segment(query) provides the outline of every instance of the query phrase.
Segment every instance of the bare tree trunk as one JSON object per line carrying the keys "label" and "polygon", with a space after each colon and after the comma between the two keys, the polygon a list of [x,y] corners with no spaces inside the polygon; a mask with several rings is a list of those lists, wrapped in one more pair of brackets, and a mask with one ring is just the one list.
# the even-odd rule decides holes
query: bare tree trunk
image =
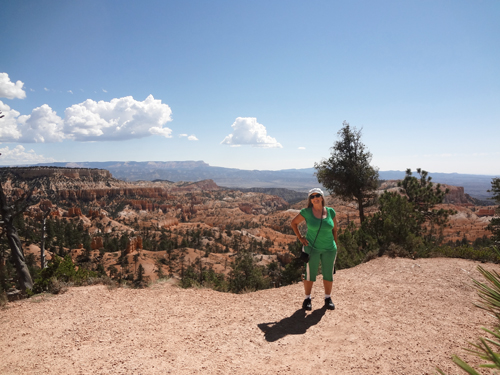
{"label": "bare tree trunk", "polygon": [[45,230],[46,218],[44,215],[42,222],[42,229],[41,248],[41,269],[43,270],[45,267]]}
{"label": "bare tree trunk", "polygon": [[364,212],[363,202],[363,198],[358,198],[358,206],[360,219],[360,223],[363,223],[365,219]]}
{"label": "bare tree trunk", "polygon": [[27,266],[24,255],[22,251],[22,246],[16,229],[11,222],[5,223],[6,233],[9,245],[11,249],[12,257],[14,261],[19,280],[19,283],[22,291],[24,292],[28,289],[33,289],[33,282]]}
{"label": "bare tree trunk", "polygon": [[41,269],[43,270],[47,265],[45,254],[45,243],[46,221],[47,217],[51,214],[50,204],[49,208],[47,211],[43,211],[43,208],[42,211],[42,228],[41,249]]}
{"label": "bare tree trunk", "polygon": [[2,289],[5,291],[7,290],[7,286],[5,278],[5,257],[3,248],[1,249],[0,250],[0,289]]}
{"label": "bare tree trunk", "polygon": [[11,249],[11,253],[16,269],[21,289],[23,292],[27,289],[33,289],[33,282],[27,266],[24,255],[22,251],[22,245],[16,229],[13,224],[14,217],[13,216],[12,209],[7,203],[6,197],[0,182],[0,211],[3,221],[3,226],[6,233],[9,245]]}

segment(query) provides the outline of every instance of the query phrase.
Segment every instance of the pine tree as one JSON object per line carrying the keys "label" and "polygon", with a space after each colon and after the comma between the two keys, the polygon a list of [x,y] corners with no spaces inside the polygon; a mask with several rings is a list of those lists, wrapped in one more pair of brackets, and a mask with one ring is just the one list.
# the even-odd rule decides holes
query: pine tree
{"label": "pine tree", "polygon": [[370,165],[372,154],[366,150],[366,146],[361,141],[361,130],[357,130],[344,120],[343,127],[338,131],[339,139],[331,149],[331,155],[329,159],[323,160],[319,163],[315,163],[316,175],[319,183],[323,185],[330,193],[346,200],[355,200],[357,203],[361,223],[365,220],[364,212],[364,208],[370,204],[375,195],[375,191],[378,185],[378,169]]}
{"label": "pine tree", "polygon": [[404,179],[398,184],[401,192],[386,192],[378,198],[379,211],[363,224],[362,231],[376,241],[379,247],[379,256],[383,255],[392,245],[400,247],[408,253],[416,251],[425,244],[439,243],[442,238],[442,231],[448,220],[449,215],[453,214],[454,210],[435,209],[436,205],[441,203],[448,190],[442,190],[440,184],[434,185],[425,170],[417,169],[420,178],[413,176],[409,168]]}
{"label": "pine tree", "polygon": [[[417,235],[425,234],[429,239],[436,238],[436,236],[442,236],[442,229],[447,222],[450,215],[454,213],[454,210],[438,209],[433,208],[438,204],[442,203],[445,196],[449,191],[449,189],[442,189],[440,184],[435,185],[431,182],[432,178],[428,176],[428,172],[417,167],[417,172],[420,177],[412,176],[411,170],[407,168],[405,179],[399,183],[401,193],[405,194],[410,204],[412,204],[413,208],[418,215],[417,219],[420,225],[420,230]],[[428,224],[426,229],[423,225],[424,222]]]}
{"label": "pine tree", "polygon": [[498,243],[500,243],[500,178],[493,178],[491,184],[491,190],[487,191],[493,193],[492,199],[499,205],[496,210],[496,216],[491,221],[488,228],[493,233],[494,237],[493,239]]}
{"label": "pine tree", "polygon": [[255,261],[250,253],[244,250],[238,253],[235,260],[231,265],[232,270],[229,275],[230,278],[229,283],[230,292],[239,293],[243,291],[252,291],[269,288],[269,280],[264,277],[262,267],[257,266]]}

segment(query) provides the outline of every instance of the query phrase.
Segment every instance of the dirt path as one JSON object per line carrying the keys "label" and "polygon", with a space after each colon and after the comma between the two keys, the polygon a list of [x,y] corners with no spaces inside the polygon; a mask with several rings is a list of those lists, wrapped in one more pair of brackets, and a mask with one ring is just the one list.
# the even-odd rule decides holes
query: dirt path
{"label": "dirt path", "polygon": [[[480,327],[492,325],[494,319],[471,304],[478,299],[469,277],[480,279],[476,262],[454,259],[425,259],[417,260],[380,258],[351,269],[337,272],[334,284],[335,311],[321,310],[323,295],[320,283],[316,283],[313,293],[313,311],[306,314],[300,308],[303,296],[302,284],[241,295],[226,294],[204,289],[184,290],[164,282],[143,290],[109,289],[105,286],[71,288],[66,294],[40,297],[9,304],[7,309],[0,310],[0,374],[300,374],[434,374],[437,364],[451,374],[460,373],[450,360],[452,353],[469,359],[462,348],[482,334]],[[498,266],[488,264],[485,268],[498,270]]]}

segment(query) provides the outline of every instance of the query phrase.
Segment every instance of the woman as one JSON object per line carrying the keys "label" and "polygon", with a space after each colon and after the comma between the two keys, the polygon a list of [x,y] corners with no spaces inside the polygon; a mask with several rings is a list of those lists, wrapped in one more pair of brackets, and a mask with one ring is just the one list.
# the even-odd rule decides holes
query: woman
{"label": "woman", "polygon": [[[299,214],[292,220],[291,227],[301,243],[304,245],[303,249],[309,256],[309,260],[306,266],[306,271],[304,279],[305,299],[301,308],[312,311],[311,294],[313,284],[316,279],[320,261],[322,266],[323,281],[325,292],[325,306],[327,309],[334,310],[335,306],[332,301],[331,294],[333,281],[334,265],[337,253],[337,223],[336,214],[333,208],[325,207],[325,202],[323,190],[316,188],[309,190],[308,197],[308,207],[301,210]],[[298,225],[305,220],[307,227],[307,235],[303,238],[298,229]]]}

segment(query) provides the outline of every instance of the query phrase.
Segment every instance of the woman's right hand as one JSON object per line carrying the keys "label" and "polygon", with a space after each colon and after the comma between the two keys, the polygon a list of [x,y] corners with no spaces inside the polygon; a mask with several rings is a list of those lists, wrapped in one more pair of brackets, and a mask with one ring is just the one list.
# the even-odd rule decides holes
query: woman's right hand
{"label": "woman's right hand", "polygon": [[302,244],[304,246],[308,246],[308,242],[306,238],[305,237],[301,237],[299,240]]}

